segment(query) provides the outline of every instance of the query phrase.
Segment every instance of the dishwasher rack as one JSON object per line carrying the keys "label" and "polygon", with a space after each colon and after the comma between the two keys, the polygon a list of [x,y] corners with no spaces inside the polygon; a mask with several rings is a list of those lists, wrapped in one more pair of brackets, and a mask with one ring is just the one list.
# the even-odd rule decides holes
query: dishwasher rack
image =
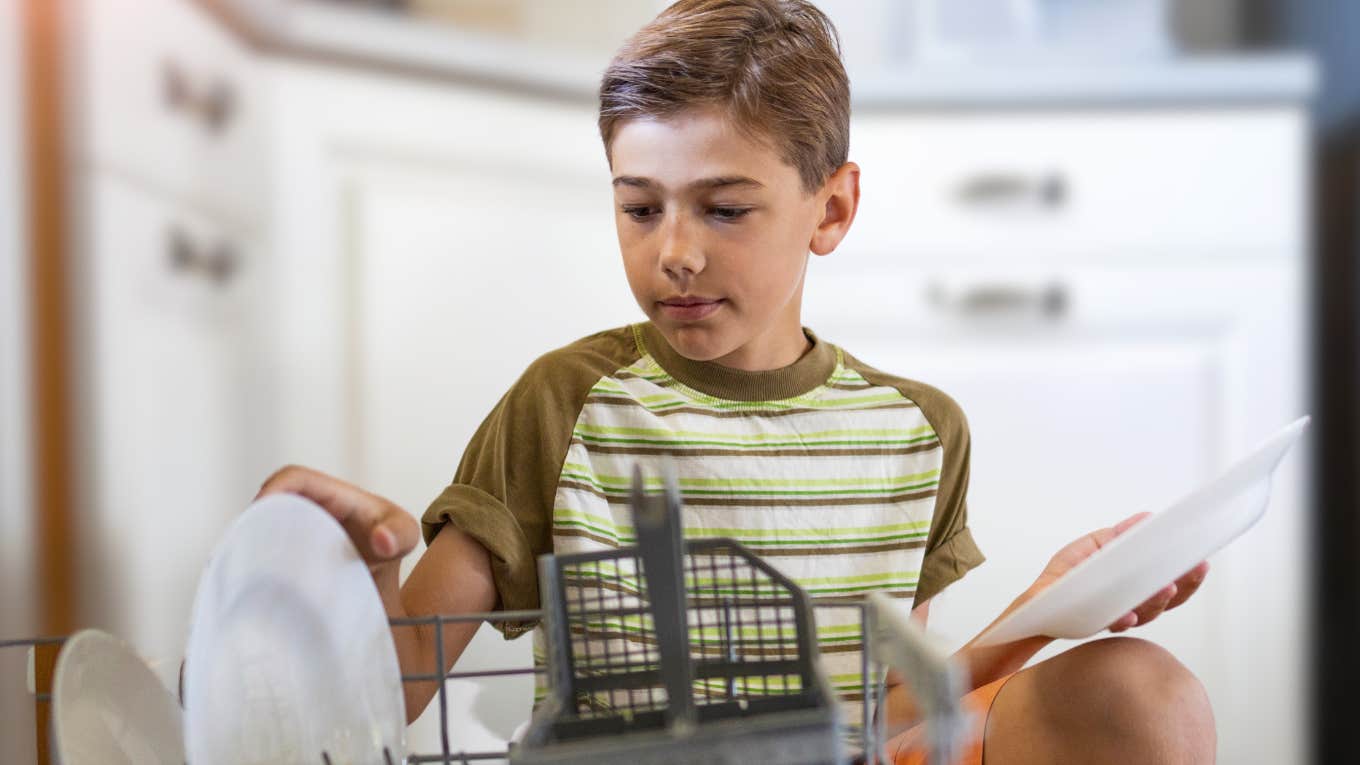
{"label": "dishwasher rack", "polygon": [[[439,752],[407,754],[401,765],[503,761],[516,765],[672,765],[676,763],[747,762],[771,759],[821,765],[843,765],[856,750],[888,763],[884,717],[871,715],[885,697],[886,661],[898,670],[924,711],[932,763],[949,761],[968,723],[959,701],[964,689],[961,672],[880,595],[860,600],[810,599],[793,581],[735,540],[715,538],[685,540],[681,525],[681,496],[672,466],[666,465],[663,493],[648,496],[640,469],[634,468],[631,502],[639,544],[602,551],[543,555],[539,560],[540,609],[389,619],[392,630],[425,628],[433,632],[434,666],[426,673],[402,674],[402,683],[434,683],[440,722]],[[548,672],[548,696],[535,709],[523,739],[500,751],[456,750],[450,739],[448,681],[535,674]],[[541,622],[549,647],[547,666],[445,671],[444,632],[448,624]],[[859,611],[861,713],[858,721],[845,720],[820,665],[814,611],[851,608]],[[51,673],[62,638],[0,640],[0,648],[28,648],[31,656],[41,653],[41,672],[29,672],[37,710],[36,736],[40,760],[46,749]],[[374,753],[374,765],[399,765],[387,749]],[[339,765],[323,750],[311,765]]]}
{"label": "dishwasher rack", "polygon": [[[465,752],[449,739],[447,681],[546,674],[548,668],[531,666],[462,671],[455,668],[443,674],[436,667],[427,673],[402,674],[403,683],[439,682],[433,702],[438,704],[441,725],[438,751],[408,753],[403,761],[392,765],[432,763],[469,765],[482,762],[509,762],[509,749]],[[861,621],[861,638],[865,647],[861,661],[865,692],[862,720],[845,723],[846,736],[863,752],[879,751],[887,736],[881,718],[876,724],[870,714],[883,694],[884,673],[869,657],[870,624],[867,615],[870,610],[864,602],[856,600],[813,600],[810,605],[815,611],[852,609],[866,615]],[[39,710],[35,736],[40,739],[46,736],[46,726],[40,722],[51,701],[50,689],[43,687],[42,654],[47,654],[49,670],[56,651],[66,641],[65,635],[0,640],[0,651],[28,651],[28,692]],[[428,627],[434,630],[437,667],[444,666],[442,633],[447,625],[481,622],[492,623],[538,621],[544,617],[544,611],[538,609],[405,618],[389,620],[394,629]],[[18,693],[17,688],[25,679],[0,677],[0,694]],[[316,765],[333,765],[325,752],[317,754]],[[38,743],[39,758],[46,749],[46,740]],[[786,604],[770,600],[763,605],[775,607]],[[50,765],[54,762],[39,759],[33,765]],[[374,765],[387,765],[381,759]]]}

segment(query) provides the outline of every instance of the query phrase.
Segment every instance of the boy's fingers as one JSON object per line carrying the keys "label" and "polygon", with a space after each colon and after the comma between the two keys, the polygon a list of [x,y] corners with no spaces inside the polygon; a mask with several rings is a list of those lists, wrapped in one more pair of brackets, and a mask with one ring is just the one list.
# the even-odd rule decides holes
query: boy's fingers
{"label": "boy's fingers", "polygon": [[1167,606],[1167,611],[1183,603],[1200,588],[1207,577],[1210,565],[1206,561],[1200,563],[1196,567],[1176,581],[1177,593]]}
{"label": "boy's fingers", "polygon": [[1138,618],[1136,612],[1130,612],[1110,625],[1108,629],[1112,632],[1122,632],[1134,626],[1138,623]]}
{"label": "boy's fingers", "polygon": [[1161,590],[1134,610],[1138,617],[1138,624],[1146,624],[1157,618],[1168,606],[1177,593],[1177,588],[1175,584],[1171,584]]}
{"label": "boy's fingers", "polygon": [[377,498],[361,489],[332,476],[308,468],[297,466],[287,466],[274,473],[265,481],[257,495],[257,499],[272,494],[288,492],[305,497],[320,505],[339,521],[343,523],[357,517],[376,518],[378,507]]}
{"label": "boy's fingers", "polygon": [[419,538],[419,527],[413,518],[398,506],[380,497],[330,475],[301,466],[288,466],[271,475],[262,486],[256,498],[285,492],[297,494],[315,502],[344,527],[364,557],[372,562],[402,557],[414,548]]}
{"label": "boy's fingers", "polygon": [[419,540],[420,532],[419,526],[411,516],[398,506],[388,503],[388,507],[380,521],[373,526],[370,536],[370,545],[375,558],[384,560],[403,557],[414,549]]}
{"label": "boy's fingers", "polygon": [[1151,512],[1140,512],[1121,521],[1112,528],[1113,536],[1117,536],[1123,533],[1138,523],[1151,516]]}
{"label": "boy's fingers", "polygon": [[1102,548],[1133,526],[1150,516],[1150,512],[1142,512],[1121,521],[1113,526],[1100,529],[1091,533],[1074,544],[1079,545],[1089,539],[1096,549]]}
{"label": "boy's fingers", "polygon": [[395,536],[391,531],[382,525],[375,525],[370,536],[370,543],[373,551],[377,557],[385,559],[393,557],[397,551],[397,544]]}

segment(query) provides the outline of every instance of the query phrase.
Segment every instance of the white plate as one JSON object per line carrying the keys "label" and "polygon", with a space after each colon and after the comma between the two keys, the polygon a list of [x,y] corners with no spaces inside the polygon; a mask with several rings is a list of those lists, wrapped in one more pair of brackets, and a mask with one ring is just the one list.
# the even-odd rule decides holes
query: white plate
{"label": "white plate", "polygon": [[323,751],[332,765],[384,763],[384,747],[396,764],[405,757],[405,714],[400,672],[387,618],[368,568],[339,524],[313,502],[294,495],[272,495],[253,504],[229,529],[199,582],[186,658],[185,683],[185,746],[193,765],[258,765],[288,763],[323,763]]}
{"label": "white plate", "polygon": [[184,765],[183,720],[177,702],[144,661],[124,642],[105,632],[90,629],[79,632],[65,642],[56,662],[53,684],[51,738],[60,765]]}
{"label": "white plate", "polygon": [[1291,423],[1216,478],[1159,513],[1136,524],[988,630],[976,641],[978,646],[1004,643],[1040,635],[1058,638],[1080,639],[1095,635],[1250,528],[1264,514],[1269,502],[1272,474],[1285,453],[1296,442],[1311,418],[1305,416]]}

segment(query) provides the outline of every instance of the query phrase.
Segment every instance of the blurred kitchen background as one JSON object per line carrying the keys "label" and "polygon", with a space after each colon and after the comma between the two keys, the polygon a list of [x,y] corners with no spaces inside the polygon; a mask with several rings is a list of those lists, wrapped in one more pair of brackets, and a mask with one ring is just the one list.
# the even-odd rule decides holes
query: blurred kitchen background
{"label": "blurred kitchen background", "polygon": [[[183,652],[196,580],[217,538],[273,469],[294,462],[336,473],[420,513],[448,482],[473,429],[529,360],[580,335],[639,319],[617,259],[608,172],[595,128],[595,84],[616,46],[666,4],[652,0],[0,0],[0,640],[99,625],[131,641],[170,683]],[[854,92],[851,157],[863,167],[861,214],[839,252],[809,266],[806,323],[874,365],[942,387],[961,402],[973,426],[971,525],[990,562],[936,600],[931,627],[953,648],[974,635],[1039,572],[1053,550],[1083,532],[1174,499],[1298,414],[1314,415],[1309,442],[1281,467],[1270,512],[1250,533],[1213,559],[1213,573],[1194,602],[1135,633],[1168,646],[1206,682],[1218,716],[1221,763],[1354,762],[1349,732],[1360,632],[1357,422],[1360,169],[1360,4],[1345,0],[823,0],[841,32]],[[455,745],[477,750],[503,740],[528,713],[528,683],[458,681],[449,717]],[[35,710],[22,651],[0,649],[0,762],[35,763]],[[528,664],[529,643],[479,635],[466,667]],[[438,730],[431,712],[414,727],[418,747]]]}

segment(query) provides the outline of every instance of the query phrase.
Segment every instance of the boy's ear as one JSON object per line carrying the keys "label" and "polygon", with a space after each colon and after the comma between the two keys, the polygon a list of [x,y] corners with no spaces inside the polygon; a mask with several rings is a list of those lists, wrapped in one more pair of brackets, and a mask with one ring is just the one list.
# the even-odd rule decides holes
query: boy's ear
{"label": "boy's ear", "polygon": [[809,248],[814,254],[825,255],[834,251],[848,231],[856,213],[860,196],[859,181],[860,168],[854,162],[846,162],[828,178],[818,196],[824,198],[823,216],[814,232]]}

